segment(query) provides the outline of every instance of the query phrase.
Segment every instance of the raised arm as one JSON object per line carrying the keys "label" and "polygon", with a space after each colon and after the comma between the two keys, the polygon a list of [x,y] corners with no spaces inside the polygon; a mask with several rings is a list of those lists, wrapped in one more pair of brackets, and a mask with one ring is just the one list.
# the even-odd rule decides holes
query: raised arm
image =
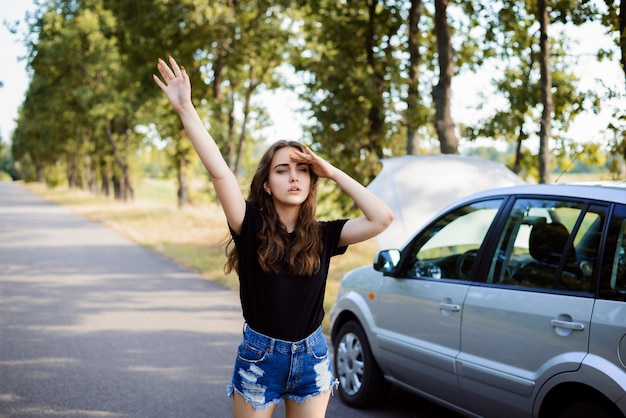
{"label": "raised arm", "polygon": [[240,230],[245,213],[245,201],[236,178],[234,174],[225,161],[217,145],[203,124],[191,100],[191,85],[189,77],[184,68],[179,66],[171,56],[168,65],[162,58],[158,62],[158,70],[164,80],[153,74],[154,81],[163,91],[179,116],[196,152],[210,175],[218,197],[230,226],[237,234]]}
{"label": "raised arm", "polygon": [[370,191],[358,182],[342,171],[315,154],[309,148],[304,154],[294,149],[292,158],[297,161],[304,161],[309,163],[312,169],[319,177],[328,178],[337,183],[347,195],[351,197],[364,216],[348,220],[342,230],[339,245],[342,246],[354,244],[372,238],[386,229],[391,223],[393,219],[393,214],[391,210],[386,204]]}

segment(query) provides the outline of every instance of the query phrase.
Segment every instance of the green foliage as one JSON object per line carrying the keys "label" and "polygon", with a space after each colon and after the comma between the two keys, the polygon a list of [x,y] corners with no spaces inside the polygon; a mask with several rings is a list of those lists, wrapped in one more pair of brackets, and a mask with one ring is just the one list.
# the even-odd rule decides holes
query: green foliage
{"label": "green foliage", "polygon": [[467,153],[467,155],[476,158],[487,160],[496,161],[501,163],[507,165],[508,161],[507,156],[509,155],[499,151],[496,147],[491,147],[483,146],[481,147],[472,147]]}
{"label": "green foliage", "polygon": [[626,112],[622,109],[615,111],[614,118],[614,122],[610,123],[607,129],[607,133],[609,135],[609,150],[611,157],[609,163],[610,171],[614,176],[615,178],[626,179]]}
{"label": "green foliage", "polygon": [[112,36],[115,24],[113,16],[102,8],[100,1],[87,1],[81,2],[53,1],[41,4],[37,19],[31,23],[31,30],[38,31],[38,43],[32,44],[30,66],[33,76],[18,122],[18,126],[13,139],[13,149],[16,160],[28,154],[35,167],[37,180],[41,181],[45,171],[61,162],[65,165],[67,182],[71,186],[95,189],[97,180],[104,182],[114,176],[121,177],[120,171],[125,170],[127,165],[124,161],[136,147],[129,140],[128,130],[133,125],[127,85],[125,83],[116,41]]}
{"label": "green foliage", "polygon": [[[238,173],[244,190],[258,158],[269,139],[257,134],[267,123],[267,108],[256,98],[261,92],[289,88],[297,89],[309,119],[303,142],[366,185],[380,171],[379,159],[406,153],[408,132],[413,131],[423,150],[436,142],[432,90],[438,77],[433,2],[423,2],[417,26],[409,27],[410,1],[338,1],[328,0],[208,2],[200,0],[49,0],[37,2],[39,8],[28,20],[30,32],[25,36],[32,78],[11,141],[11,150],[2,150],[2,171],[9,165],[27,179],[57,184],[61,182],[105,194],[124,185],[132,196],[132,183],[142,178],[178,179],[178,190],[189,188],[189,200],[215,199],[205,172],[191,147],[178,118],[152,80],[157,57],[175,56],[191,76],[196,106],[231,167]],[[536,2],[532,0],[502,0],[494,2],[449,1],[449,24],[457,73],[495,68],[494,85],[498,94],[484,97],[483,103],[492,104],[498,97],[505,100],[485,119],[459,129],[466,142],[486,137],[511,143],[510,154],[520,141],[523,145],[518,156],[511,156],[510,166],[531,177],[536,174],[536,157],[524,145],[537,135],[541,109]],[[573,47],[558,35],[550,39],[554,107],[551,146],[554,150],[554,163],[564,170],[584,164],[603,165],[604,151],[623,158],[625,146],[623,112],[617,112],[605,132],[608,151],[596,144],[576,145],[570,139],[571,124],[582,112],[599,111],[605,98],[623,97],[623,91],[583,91],[571,71]],[[612,35],[619,32],[618,1],[608,0],[602,14],[593,1],[558,0],[550,3],[552,24],[575,25],[592,20],[602,23]],[[347,205],[331,183],[320,188],[320,215],[331,216],[334,207]],[[415,35],[420,60],[411,59],[407,45],[410,32]],[[598,51],[598,59],[614,53],[608,47]],[[417,81],[409,78],[411,71],[419,73]],[[284,77],[293,69],[297,77]],[[617,46],[625,42],[615,35]]]}
{"label": "green foliage", "polygon": [[[144,0],[129,2],[121,0],[108,0],[104,3],[115,13],[123,30],[118,33],[120,44],[129,64],[138,66],[140,76],[147,80],[155,68],[157,53],[163,57],[172,55],[185,67],[191,79],[194,91],[194,102],[210,127],[212,135],[222,150],[227,161],[235,171],[244,170],[241,166],[246,154],[246,146],[254,142],[254,137],[248,132],[256,114],[262,115],[264,110],[253,105],[252,98],[260,88],[273,88],[278,85],[275,75],[277,69],[283,62],[288,38],[280,8],[273,2],[235,2],[227,4],[207,4],[201,1],[189,0],[175,2]],[[181,179],[189,176],[189,165],[193,158],[193,151],[184,135],[178,117],[168,104],[159,89],[152,85],[144,90],[141,118],[144,124],[153,124],[158,140],[170,144],[162,149],[169,154],[169,160]]]}
{"label": "green foliage", "polygon": [[[493,115],[474,126],[465,127],[463,134],[467,139],[490,138],[524,144],[527,139],[538,135],[541,116],[541,78],[539,66],[539,34],[536,29],[535,3],[512,0],[491,4],[480,9],[486,14],[481,18],[488,22],[487,38],[493,45],[494,56],[507,63],[501,77],[494,80],[495,87],[506,99],[507,105],[496,110]],[[562,170],[573,159],[579,159],[580,155],[568,134],[572,122],[582,113],[588,111],[599,112],[601,100],[598,93],[591,91],[581,91],[577,86],[578,80],[570,69],[571,63],[580,58],[570,56],[568,51],[573,49],[564,37],[554,36],[550,39],[552,88],[553,93],[552,134],[552,148],[556,148],[559,156],[556,162]],[[597,16],[597,11],[589,1],[581,2],[564,0],[551,4],[551,17],[553,22],[580,24]],[[514,160],[510,167],[528,167],[536,158],[527,152],[521,152]]]}
{"label": "green foliage", "polygon": [[402,4],[393,2],[368,9],[368,4],[361,2],[349,2],[339,5],[333,1],[303,2],[300,6],[302,25],[298,35],[301,42],[296,43],[291,56],[291,62],[304,79],[305,89],[301,95],[313,117],[314,122],[307,131],[314,149],[323,155],[329,157],[343,169],[367,184],[378,172],[377,160],[396,148],[392,142],[397,131],[402,106],[398,99],[402,94],[403,83],[400,32],[406,25],[403,18]]}
{"label": "green foliage", "polygon": [[12,156],[10,152],[10,148],[3,140],[0,135],[0,180],[7,180],[11,179],[15,180],[19,180],[20,176],[16,169],[14,165]]}

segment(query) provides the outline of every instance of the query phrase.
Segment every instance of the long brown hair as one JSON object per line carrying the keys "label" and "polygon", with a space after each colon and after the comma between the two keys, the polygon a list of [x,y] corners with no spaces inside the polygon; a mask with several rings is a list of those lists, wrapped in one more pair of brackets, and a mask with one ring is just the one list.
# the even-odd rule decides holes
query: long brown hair
{"label": "long brown hair", "polygon": [[[316,209],[317,175],[310,169],[311,182],[310,191],[300,208],[294,232],[294,237],[290,238],[287,231],[278,218],[271,195],[265,192],[264,185],[268,180],[272,161],[276,152],[284,147],[293,147],[304,153],[306,147],[295,141],[280,140],[270,146],[261,158],[251,183],[248,200],[258,207],[262,216],[263,224],[258,235],[261,243],[258,249],[258,257],[260,265],[265,272],[278,272],[285,262],[287,271],[291,274],[303,276],[312,275],[320,268],[319,254],[321,250],[322,242],[320,234],[320,224],[315,218]],[[231,237],[227,247],[227,261],[224,269],[227,274],[234,270],[238,272],[239,262],[236,248],[231,245],[233,241]]]}

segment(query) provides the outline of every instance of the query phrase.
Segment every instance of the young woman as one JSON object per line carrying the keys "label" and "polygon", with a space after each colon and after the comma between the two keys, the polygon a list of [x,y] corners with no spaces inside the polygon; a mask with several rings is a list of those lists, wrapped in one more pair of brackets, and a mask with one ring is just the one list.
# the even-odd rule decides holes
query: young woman
{"label": "young woman", "polygon": [[[348,245],[364,241],[382,232],[392,222],[392,212],[383,202],[352,178],[297,142],[280,141],[272,145],[263,156],[251,183],[248,200],[242,195],[237,179],[224,160],[215,142],[204,127],[191,101],[191,85],[186,71],[170,56],[168,64],[159,58],[158,70],[163,80],[154,74],[154,81],[163,91],[178,114],[195,149],[210,175],[229,227],[234,247],[230,246],[226,270],[236,270],[240,281],[240,295],[245,323],[243,339],[239,349],[228,394],[233,398],[233,414],[235,418],[256,417],[271,417],[278,401],[284,400],[287,418],[317,418],[325,416],[332,387],[337,384],[333,375],[327,343],[321,329],[324,291],[331,256],[343,253]],[[354,201],[364,215],[353,219],[322,222],[315,220],[317,178],[327,178],[337,183]]]}

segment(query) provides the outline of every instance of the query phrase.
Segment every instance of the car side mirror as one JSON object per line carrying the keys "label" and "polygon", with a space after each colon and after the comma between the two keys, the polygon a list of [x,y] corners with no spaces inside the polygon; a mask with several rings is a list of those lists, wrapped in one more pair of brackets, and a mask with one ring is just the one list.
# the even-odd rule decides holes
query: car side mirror
{"label": "car side mirror", "polygon": [[396,249],[388,250],[379,251],[374,259],[373,268],[377,271],[385,273],[393,273],[396,269],[400,260],[400,251]]}

